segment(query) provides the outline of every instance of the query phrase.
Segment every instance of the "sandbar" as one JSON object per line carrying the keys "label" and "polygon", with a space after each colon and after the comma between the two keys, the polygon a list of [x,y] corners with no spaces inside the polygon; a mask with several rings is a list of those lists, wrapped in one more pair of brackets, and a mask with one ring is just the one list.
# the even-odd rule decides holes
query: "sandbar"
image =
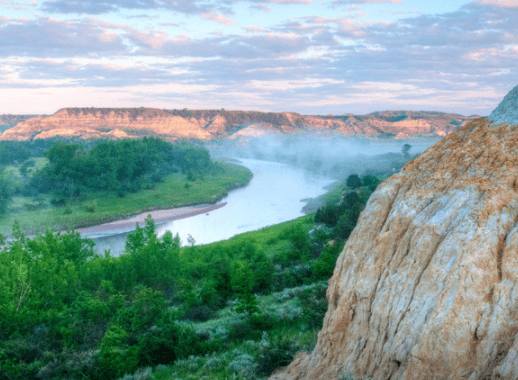
{"label": "sandbar", "polygon": [[156,225],[170,222],[176,220],[183,219],[213,211],[223,207],[228,203],[224,202],[214,205],[200,206],[191,206],[168,209],[157,210],[144,212],[125,219],[118,220],[113,222],[77,229],[75,231],[80,233],[84,237],[94,238],[106,236],[115,235],[132,231],[136,229],[137,222],[141,228],[145,225],[145,220],[150,214]]}

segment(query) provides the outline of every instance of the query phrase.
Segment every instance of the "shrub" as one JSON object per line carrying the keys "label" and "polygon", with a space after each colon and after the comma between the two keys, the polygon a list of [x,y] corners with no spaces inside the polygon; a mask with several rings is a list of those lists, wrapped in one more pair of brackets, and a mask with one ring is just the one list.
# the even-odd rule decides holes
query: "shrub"
{"label": "shrub", "polygon": [[178,360],[174,363],[177,368],[185,369],[191,372],[195,372],[203,366],[203,359],[204,358],[197,356],[192,355],[187,358]]}
{"label": "shrub", "polygon": [[205,305],[200,305],[202,306],[194,306],[190,309],[187,312],[184,317],[184,319],[185,319],[197,322],[203,322],[211,319],[214,318],[214,314],[213,310],[209,307]]}
{"label": "shrub", "polygon": [[254,360],[252,356],[248,354],[242,352],[237,349],[233,351],[234,359],[230,362],[226,368],[226,371],[236,373],[241,376],[245,378],[255,378],[254,376],[256,369],[256,365],[254,364]]}
{"label": "shrub", "polygon": [[119,377],[125,373],[131,373],[137,368],[138,362],[138,347],[129,345],[127,340],[128,336],[127,332],[119,325],[111,325],[105,335],[100,346],[100,361],[106,374],[110,377],[113,378]]}
{"label": "shrub", "polygon": [[328,305],[326,295],[327,286],[322,284],[314,288],[305,290],[299,297],[299,304],[301,305],[303,318],[306,323],[312,328],[321,328],[324,316],[327,310]]}
{"label": "shrub", "polygon": [[252,323],[249,318],[238,320],[230,323],[229,330],[228,339],[232,341],[235,340],[242,340],[246,338],[253,338],[259,336],[259,332]]}
{"label": "shrub", "polygon": [[153,380],[154,378],[151,367],[146,367],[144,368],[140,368],[133,374],[127,374],[123,376],[120,380]]}
{"label": "shrub", "polygon": [[261,376],[269,376],[273,371],[279,367],[288,365],[299,350],[296,340],[288,337],[282,334],[277,336],[271,341],[268,336],[263,334],[263,337],[260,345],[261,349],[256,370],[257,374]]}
{"label": "shrub", "polygon": [[95,200],[87,202],[84,205],[84,207],[87,212],[94,213],[97,211],[97,201]]}

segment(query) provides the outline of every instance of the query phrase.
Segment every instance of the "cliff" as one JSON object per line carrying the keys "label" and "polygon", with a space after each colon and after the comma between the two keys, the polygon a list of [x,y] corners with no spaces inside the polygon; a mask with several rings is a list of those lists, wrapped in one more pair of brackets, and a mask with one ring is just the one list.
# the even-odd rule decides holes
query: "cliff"
{"label": "cliff", "polygon": [[[518,125],[505,123],[499,124],[481,117],[446,137],[405,166],[402,171],[381,183],[371,197],[356,226],[339,257],[327,291],[328,307],[316,346],[312,352],[299,354],[288,367],[273,375],[270,379],[342,379],[345,373],[375,379],[518,379]],[[518,109],[516,101],[506,105],[507,112]]]}
{"label": "cliff", "polygon": [[294,113],[273,113],[215,110],[165,110],[146,108],[122,109],[94,108],[71,108],[60,110],[51,116],[38,116],[21,122],[6,131],[0,136],[0,140],[18,140],[45,139],[59,136],[89,139],[106,138],[122,138],[152,135],[172,139],[192,139],[205,140],[229,138],[246,138],[271,133],[289,134],[301,132],[334,133],[375,137],[404,138],[417,135],[426,136],[445,136],[473,119],[462,115],[431,112],[396,111],[381,112],[361,116],[348,114],[339,116],[305,116]]}

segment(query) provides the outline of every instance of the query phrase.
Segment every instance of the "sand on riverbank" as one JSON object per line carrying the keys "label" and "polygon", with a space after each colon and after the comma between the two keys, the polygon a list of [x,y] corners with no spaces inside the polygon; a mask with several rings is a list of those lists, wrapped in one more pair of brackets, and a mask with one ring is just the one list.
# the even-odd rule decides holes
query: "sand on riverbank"
{"label": "sand on riverbank", "polygon": [[156,225],[157,224],[161,224],[176,220],[183,219],[213,211],[223,207],[228,203],[223,202],[218,204],[205,206],[192,206],[150,211],[141,213],[132,217],[98,225],[76,229],[75,231],[80,233],[84,237],[97,237],[114,235],[131,231],[136,229],[137,222],[142,228],[145,224],[145,220],[150,214]]}

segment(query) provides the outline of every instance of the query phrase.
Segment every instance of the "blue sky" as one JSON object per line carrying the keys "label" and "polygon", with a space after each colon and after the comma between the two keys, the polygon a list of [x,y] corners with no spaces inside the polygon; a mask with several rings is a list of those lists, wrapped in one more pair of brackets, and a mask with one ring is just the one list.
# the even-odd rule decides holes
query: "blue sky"
{"label": "blue sky", "polygon": [[487,115],[518,82],[518,0],[325,0],[64,0],[18,1],[0,0],[0,113],[52,113],[63,107],[137,107],[253,110],[298,112],[304,114],[361,114],[385,110],[425,110]]}

